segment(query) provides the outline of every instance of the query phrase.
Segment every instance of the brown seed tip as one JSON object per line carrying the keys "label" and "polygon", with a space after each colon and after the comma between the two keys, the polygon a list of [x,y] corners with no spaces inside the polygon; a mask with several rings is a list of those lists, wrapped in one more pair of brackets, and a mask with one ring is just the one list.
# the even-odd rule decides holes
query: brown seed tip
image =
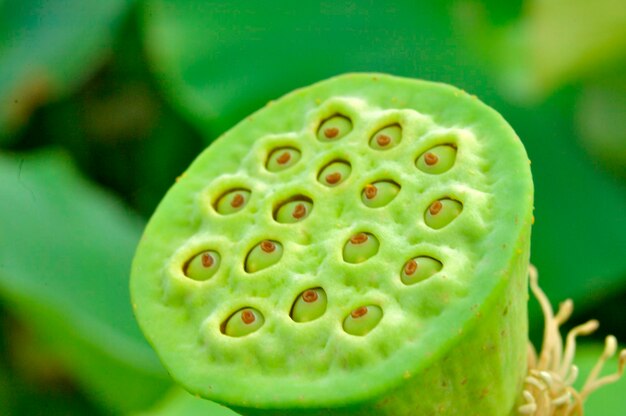
{"label": "brown seed tip", "polygon": [[304,206],[305,205],[300,203],[296,205],[292,214],[293,217],[297,219],[300,219],[306,215],[306,207]]}
{"label": "brown seed tip", "polygon": [[254,322],[256,319],[254,314],[251,310],[247,309],[242,312],[241,317],[242,321],[246,324],[250,324]]}
{"label": "brown seed tip", "polygon": [[324,133],[325,137],[331,139],[336,137],[339,133],[339,129],[335,127],[325,128]]}
{"label": "brown seed tip", "polygon": [[289,152],[285,151],[276,159],[277,163],[282,165],[288,163],[291,158],[291,156]]}
{"label": "brown seed tip", "polygon": [[407,262],[405,266],[404,271],[406,275],[410,275],[414,274],[418,267],[418,265],[416,261],[412,259],[411,260]]}
{"label": "brown seed tip", "polygon": [[350,242],[353,244],[360,244],[365,243],[368,239],[368,237],[366,233],[358,233],[350,238]]}
{"label": "brown seed tip", "polygon": [[202,265],[207,268],[212,266],[214,263],[214,259],[211,255],[207,253],[203,253],[201,257]]}
{"label": "brown seed tip", "polygon": [[263,251],[267,253],[270,253],[274,251],[276,247],[274,243],[272,241],[266,240],[262,242],[261,242],[260,246]]}
{"label": "brown seed tip", "polygon": [[241,194],[237,193],[239,194],[235,194],[232,199],[230,204],[233,208],[237,208],[241,206],[244,202],[244,198]]}
{"label": "brown seed tip", "polygon": [[379,134],[376,139],[377,144],[382,147],[387,146],[391,141],[391,137],[390,137],[387,135],[383,134]]}
{"label": "brown seed tip", "polygon": [[365,188],[364,192],[367,199],[373,199],[377,194],[377,188],[376,186],[372,184],[369,184],[365,186]]}
{"label": "brown seed tip", "polygon": [[367,314],[368,310],[369,309],[365,306],[362,306],[356,309],[351,312],[351,317],[355,319],[359,318]]}
{"label": "brown seed tip", "polygon": [[338,183],[341,179],[341,174],[338,172],[333,172],[335,173],[328,174],[325,178],[325,179],[327,183],[332,185]]}
{"label": "brown seed tip", "polygon": [[431,215],[436,215],[442,210],[443,206],[441,202],[442,201],[437,200],[432,203],[429,208],[429,211]]}
{"label": "brown seed tip", "polygon": [[434,153],[428,152],[424,155],[424,160],[426,164],[426,165],[431,166],[435,165],[438,162],[439,158]]}
{"label": "brown seed tip", "polygon": [[313,290],[308,290],[303,293],[302,297],[305,302],[310,303],[315,302],[318,298],[318,294]]}

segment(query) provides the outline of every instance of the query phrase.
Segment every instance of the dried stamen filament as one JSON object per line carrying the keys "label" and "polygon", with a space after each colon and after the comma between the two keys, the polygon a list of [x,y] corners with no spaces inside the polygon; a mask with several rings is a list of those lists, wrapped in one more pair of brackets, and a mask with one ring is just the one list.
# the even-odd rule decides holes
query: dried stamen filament
{"label": "dried stamen filament", "polygon": [[312,288],[314,289],[309,289],[303,292],[296,298],[291,311],[291,316],[294,321],[299,322],[306,322],[314,320],[323,315],[327,307],[327,297],[325,291],[321,288]]}
{"label": "dried stamen filament", "polygon": [[283,246],[279,242],[271,240],[263,240],[254,247],[249,253],[245,261],[245,270],[249,273],[253,273],[271,266],[279,261],[283,254]]}
{"label": "dried stamen filament", "polygon": [[424,256],[420,256],[411,259],[405,263],[401,272],[401,281],[406,285],[411,285],[427,279],[442,269],[442,263],[439,261],[430,257]]}
{"label": "dried stamen filament", "polygon": [[264,323],[264,317],[258,310],[250,307],[246,307],[237,311],[228,318],[222,325],[222,332],[227,335],[233,337],[242,337],[258,330]]}
{"label": "dried stamen filament", "polygon": [[376,254],[378,252],[380,243],[376,237],[369,233],[361,232],[350,237],[343,247],[343,260],[349,263],[360,263],[365,261]]}
{"label": "dried stamen filament", "polygon": [[382,318],[383,314],[382,310],[379,306],[373,305],[368,305],[364,306],[361,306],[353,310],[346,317],[343,322],[343,328],[345,332],[352,335],[361,336],[365,335],[375,328]]}
{"label": "dried stamen filament", "polygon": [[321,141],[336,141],[347,135],[352,129],[352,123],[349,118],[341,115],[335,115],[323,121],[319,128],[318,127],[317,138]]}

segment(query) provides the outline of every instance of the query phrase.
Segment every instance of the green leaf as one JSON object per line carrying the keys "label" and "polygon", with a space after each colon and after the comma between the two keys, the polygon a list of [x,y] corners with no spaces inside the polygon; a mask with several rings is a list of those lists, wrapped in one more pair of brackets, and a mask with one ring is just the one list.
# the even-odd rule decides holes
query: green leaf
{"label": "green leaf", "polygon": [[[603,387],[591,394],[584,407],[586,415],[593,416],[623,416],[626,412],[626,378],[622,377],[618,382]],[[576,387],[580,388],[584,382],[587,376],[601,355],[603,350],[603,345],[599,343],[592,344],[588,343],[579,345],[576,354],[575,363],[579,367],[580,373]],[[615,356],[606,364],[602,375],[608,375],[614,373],[617,368],[617,360]]]}
{"label": "green leaf", "polygon": [[56,1],[36,0],[6,0],[0,3],[0,142],[5,141],[26,121],[31,111],[39,105],[66,93],[82,83],[96,67],[100,65],[111,44],[114,33],[133,0],[60,0]]}
{"label": "green leaf", "polygon": [[180,388],[174,388],[159,402],[151,409],[135,415],[136,416],[177,416],[181,415],[190,416],[237,416],[238,414],[231,410],[214,402],[193,396],[186,391]]}
{"label": "green leaf", "polygon": [[47,340],[90,395],[107,407],[117,410],[139,409],[148,405],[170,385],[169,379],[155,355],[138,330],[131,311],[127,282],[131,259],[142,228],[142,223],[116,200],[81,178],[68,158],[61,153],[48,151],[35,154],[10,157],[0,156],[0,286],[0,295],[6,298],[10,307],[23,320],[32,326]]}

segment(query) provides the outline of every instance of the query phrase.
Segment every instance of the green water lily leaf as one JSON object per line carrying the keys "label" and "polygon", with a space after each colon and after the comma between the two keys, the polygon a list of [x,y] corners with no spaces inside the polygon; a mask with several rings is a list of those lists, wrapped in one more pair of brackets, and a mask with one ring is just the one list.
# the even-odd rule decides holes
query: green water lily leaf
{"label": "green water lily leaf", "polygon": [[143,408],[151,403],[170,386],[169,378],[152,350],[139,332],[132,313],[127,285],[131,259],[142,228],[142,222],[110,195],[102,191],[81,177],[68,157],[59,152],[45,151],[30,155],[0,156],[0,295],[15,314],[45,338],[77,380],[94,399],[113,410],[130,410]]}
{"label": "green water lily leaf", "polygon": [[163,399],[150,409],[134,415],[135,416],[177,416],[181,415],[190,416],[237,416],[238,414],[226,407],[220,405],[211,401],[196,397],[181,388],[173,388]]}
{"label": "green water lily leaf", "polygon": [[116,30],[133,0],[59,0],[55,1],[37,0],[6,0],[0,3],[0,142],[8,140],[15,131],[24,124],[33,109],[39,105],[63,94],[82,84],[92,71],[99,66],[110,47]]}

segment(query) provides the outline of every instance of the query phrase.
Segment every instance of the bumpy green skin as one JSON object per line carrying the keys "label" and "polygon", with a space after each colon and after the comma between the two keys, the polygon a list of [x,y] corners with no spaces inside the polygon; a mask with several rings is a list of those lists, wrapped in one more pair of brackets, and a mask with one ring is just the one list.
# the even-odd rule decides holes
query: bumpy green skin
{"label": "bumpy green skin", "polygon": [[[162,202],[147,227],[132,267],[131,293],[139,323],[174,378],[193,393],[225,404],[245,415],[506,415],[512,411],[526,370],[526,285],[533,192],[528,159],[518,138],[502,117],[472,96],[449,86],[376,74],[348,74],[291,93],[242,121],[201,154]],[[290,315],[294,300],[302,291],[319,286],[326,292],[327,306],[323,316],[309,322],[295,322]],[[251,274],[244,270],[245,255],[262,239],[281,242],[284,254],[277,263]],[[249,335],[231,338],[220,330],[225,319],[246,306],[262,312],[264,325]],[[220,269],[209,280],[198,282],[184,276],[182,267],[194,254],[213,249],[221,255]],[[415,164],[424,151],[445,143],[458,149],[453,167],[440,174],[424,173]],[[345,262],[342,252],[346,240],[361,232],[372,233],[380,243],[377,253],[359,264]],[[344,318],[361,305],[376,305],[382,312],[382,319],[365,335],[350,335],[343,329]],[[434,200],[449,198],[463,203],[463,212],[440,230],[426,226],[423,215]],[[442,269],[424,281],[409,286],[401,282],[401,269],[409,259],[422,255],[442,262]],[[369,208],[362,203],[361,194],[366,185],[384,179],[400,185],[398,195],[383,208]],[[273,217],[274,209],[298,194],[312,200],[311,215],[296,223],[278,223]],[[249,189],[251,193],[245,209],[222,216],[214,208],[215,199],[232,189]],[[268,155],[278,147],[292,147],[302,152],[300,161],[284,171],[270,172],[265,168]],[[337,114],[350,119],[352,130],[337,140],[319,140],[319,124]],[[350,177],[331,188],[317,180],[321,169],[337,159],[351,163]],[[385,126],[400,124],[403,135],[397,146],[382,152],[369,146],[371,136]]]}

